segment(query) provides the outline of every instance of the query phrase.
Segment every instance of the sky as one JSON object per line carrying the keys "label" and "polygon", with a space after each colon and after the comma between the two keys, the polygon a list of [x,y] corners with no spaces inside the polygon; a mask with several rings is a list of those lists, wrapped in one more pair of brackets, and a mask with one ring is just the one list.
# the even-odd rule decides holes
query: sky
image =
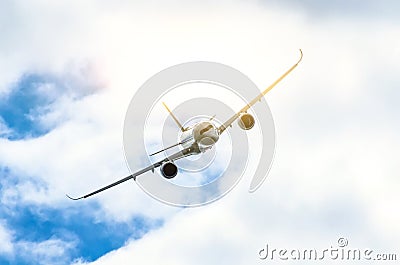
{"label": "sky", "polygon": [[[59,1],[37,0],[27,2],[4,0],[0,5],[0,264],[265,264],[310,264],[303,261],[260,260],[259,251],[267,245],[278,248],[308,248],[323,249],[336,246],[339,238],[347,239],[351,248],[372,249],[377,253],[397,253],[400,260],[399,172],[398,153],[400,146],[399,106],[400,62],[400,4],[396,1],[312,1],[168,1]],[[214,61],[234,67],[249,77],[261,90],[272,82],[297,60],[299,47],[304,51],[304,59],[292,74],[265,96],[274,117],[276,133],[276,151],[274,161],[266,181],[255,193],[247,193],[252,173],[250,168],[236,187],[225,197],[211,204],[195,208],[181,208],[165,205],[147,195],[132,181],[89,199],[77,202],[68,200],[64,194],[79,195],[130,174],[124,157],[122,133],[126,110],[136,90],[152,75],[172,65],[193,61]],[[323,264],[336,264],[337,261],[327,260]],[[348,264],[366,264],[360,260]]]}

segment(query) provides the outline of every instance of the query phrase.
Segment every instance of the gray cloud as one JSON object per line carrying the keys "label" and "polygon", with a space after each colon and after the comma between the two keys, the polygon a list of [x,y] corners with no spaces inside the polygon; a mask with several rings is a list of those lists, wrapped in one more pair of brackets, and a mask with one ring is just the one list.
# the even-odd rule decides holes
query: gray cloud
{"label": "gray cloud", "polygon": [[291,9],[306,12],[308,16],[319,19],[328,17],[337,17],[358,18],[362,17],[370,19],[371,18],[388,19],[388,18],[397,20],[400,9],[400,3],[395,0],[380,1],[374,0],[368,0],[364,1],[356,0],[334,0],[330,1],[308,0],[303,0],[299,1],[293,0],[262,0],[260,1],[263,5],[268,6],[282,8],[286,10]]}

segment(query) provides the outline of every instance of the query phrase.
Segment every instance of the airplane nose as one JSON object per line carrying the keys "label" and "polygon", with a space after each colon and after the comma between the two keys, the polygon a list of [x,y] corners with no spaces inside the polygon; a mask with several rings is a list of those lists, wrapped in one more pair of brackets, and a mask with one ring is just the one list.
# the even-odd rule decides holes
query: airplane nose
{"label": "airplane nose", "polygon": [[194,138],[196,142],[205,147],[209,147],[213,145],[218,141],[219,137],[219,135],[215,126],[209,122],[203,122],[194,128],[193,133],[193,138]]}
{"label": "airplane nose", "polygon": [[215,144],[215,140],[213,138],[209,137],[205,137],[200,140],[200,144],[206,146],[210,146],[214,144]]}

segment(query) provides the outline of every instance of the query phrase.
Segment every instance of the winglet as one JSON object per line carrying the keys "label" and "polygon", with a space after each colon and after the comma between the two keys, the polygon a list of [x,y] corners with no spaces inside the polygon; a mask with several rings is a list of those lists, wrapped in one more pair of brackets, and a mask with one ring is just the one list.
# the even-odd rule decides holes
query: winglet
{"label": "winglet", "polygon": [[297,63],[298,65],[300,63],[303,57],[303,53],[301,49],[299,49],[299,50],[301,54],[300,58]]}
{"label": "winglet", "polygon": [[66,197],[72,200],[80,200],[86,197],[82,196],[84,197],[74,198],[72,197],[67,194],[66,193]]}

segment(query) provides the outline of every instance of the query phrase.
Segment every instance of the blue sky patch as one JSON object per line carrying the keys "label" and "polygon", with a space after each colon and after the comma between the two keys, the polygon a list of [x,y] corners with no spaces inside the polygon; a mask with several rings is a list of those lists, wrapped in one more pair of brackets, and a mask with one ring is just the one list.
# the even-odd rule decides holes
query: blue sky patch
{"label": "blue sky patch", "polygon": [[[71,262],[76,259],[82,259],[86,261],[93,261],[107,253],[123,246],[127,240],[138,239],[151,230],[159,227],[163,225],[163,221],[158,219],[151,219],[141,216],[134,216],[129,222],[103,221],[99,221],[96,217],[100,209],[98,204],[94,203],[83,202],[77,206],[66,208],[55,208],[44,205],[22,204],[18,202],[10,205],[4,204],[0,204],[0,220],[4,220],[6,227],[12,228],[13,241],[16,245],[15,251],[15,255],[12,257],[0,255],[0,264],[36,264],[35,261],[30,260],[30,254],[21,255],[18,243],[37,243],[44,242],[48,240],[59,240],[63,242],[70,243],[71,248],[66,249],[62,257],[55,257],[59,261],[66,261]],[[8,167],[0,167],[0,193],[8,187],[19,184],[21,180],[13,175]],[[45,183],[37,182],[30,178],[28,180],[41,187],[45,187]]]}
{"label": "blue sky patch", "polygon": [[49,105],[52,104],[56,99],[56,93],[45,93],[45,88],[54,90],[58,89],[61,85],[56,79],[50,76],[34,74],[29,74],[22,77],[15,86],[5,100],[0,100],[0,115],[4,124],[13,132],[6,137],[11,140],[16,140],[28,137],[37,137],[48,132],[50,129],[40,124],[38,120],[40,116],[50,112]]}
{"label": "blue sky patch", "polygon": [[45,74],[29,73],[21,76],[12,89],[10,93],[0,100],[0,137],[4,137],[10,140],[15,140],[38,137],[47,133],[52,130],[55,124],[46,122],[45,117],[57,108],[57,101],[63,98],[67,98],[72,101],[77,100],[94,92],[94,88],[91,85],[90,80],[80,80],[82,77],[70,75],[60,76],[52,74]]}
{"label": "blue sky patch", "polygon": [[[77,244],[74,249],[67,251],[70,255],[69,260],[72,261],[76,259],[81,258],[86,261],[93,261],[107,253],[124,245],[128,239],[139,239],[150,230],[161,226],[163,221],[150,221],[143,217],[135,217],[130,221],[125,223],[121,222],[106,223],[96,221],[94,217],[90,214],[94,212],[96,207],[87,207],[79,209],[55,209],[36,206],[17,206],[11,213],[0,208],[0,219],[7,219],[7,225],[14,230],[14,242],[42,242],[52,238],[56,238],[67,242],[76,240]],[[29,260],[16,254],[13,264],[33,264]],[[7,264],[7,257],[0,257],[1,264]]]}

